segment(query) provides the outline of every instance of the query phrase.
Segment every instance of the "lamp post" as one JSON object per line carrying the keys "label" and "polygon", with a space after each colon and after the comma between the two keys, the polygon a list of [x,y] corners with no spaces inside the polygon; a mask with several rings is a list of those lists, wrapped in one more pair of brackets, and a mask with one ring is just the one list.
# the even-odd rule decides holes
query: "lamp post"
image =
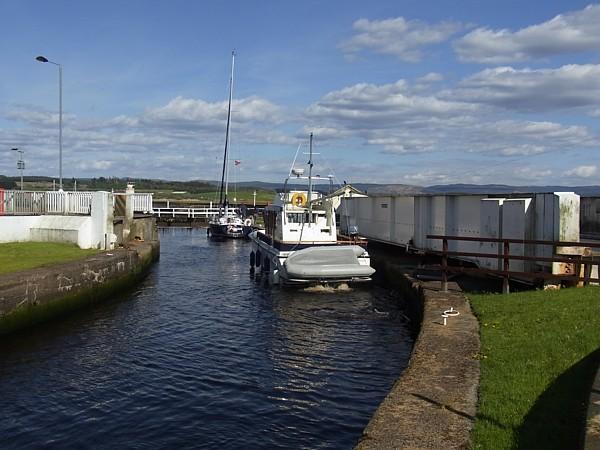
{"label": "lamp post", "polygon": [[37,56],[35,59],[40,62],[45,63],[49,63],[54,65],[58,67],[59,75],[59,191],[63,191],[62,172],[62,65],[58,63],[49,60],[43,56]]}
{"label": "lamp post", "polygon": [[17,162],[17,167],[21,172],[21,176],[20,180],[21,184],[21,191],[23,191],[23,172],[25,168],[25,163],[23,159],[23,155],[24,151],[18,148],[12,148],[11,150],[19,153],[19,159]]}

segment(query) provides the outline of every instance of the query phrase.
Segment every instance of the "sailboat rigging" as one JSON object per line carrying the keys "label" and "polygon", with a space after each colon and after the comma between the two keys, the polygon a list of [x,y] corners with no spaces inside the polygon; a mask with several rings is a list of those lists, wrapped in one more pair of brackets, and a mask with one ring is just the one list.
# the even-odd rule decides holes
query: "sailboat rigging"
{"label": "sailboat rigging", "polygon": [[232,112],[233,91],[235,59],[235,51],[232,52],[231,73],[229,83],[229,92],[226,129],[224,152],[221,181],[219,192],[219,213],[209,221],[209,234],[215,238],[240,238],[244,237],[252,230],[250,226],[246,225],[234,208],[230,208],[228,196],[229,166],[230,136]]}

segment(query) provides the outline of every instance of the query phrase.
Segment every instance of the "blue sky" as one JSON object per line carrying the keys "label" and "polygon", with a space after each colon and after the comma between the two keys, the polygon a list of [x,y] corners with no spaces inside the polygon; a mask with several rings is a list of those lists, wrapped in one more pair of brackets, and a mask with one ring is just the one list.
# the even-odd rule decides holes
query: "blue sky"
{"label": "blue sky", "polygon": [[280,181],[286,176],[297,148],[314,131],[317,171],[335,174],[340,181],[421,184],[474,183],[600,185],[600,4],[575,1],[437,1],[293,1],[102,1],[0,1],[0,174],[17,176],[15,146],[25,150],[26,174],[58,176],[58,72],[55,66],[34,61],[39,54],[63,65],[63,177],[126,176],[177,180],[219,179],[225,134],[230,53],[237,50],[231,140],[232,158],[242,160],[233,176],[240,180]]}

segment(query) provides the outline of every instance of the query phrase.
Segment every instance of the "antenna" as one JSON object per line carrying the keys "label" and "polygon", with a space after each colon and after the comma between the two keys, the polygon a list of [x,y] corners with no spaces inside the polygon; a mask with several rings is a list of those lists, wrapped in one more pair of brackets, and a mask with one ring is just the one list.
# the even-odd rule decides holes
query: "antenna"
{"label": "antenna", "polygon": [[309,173],[308,178],[309,182],[308,189],[308,195],[309,217],[309,223],[312,223],[312,201],[311,203],[312,197],[312,172],[313,164],[312,160],[313,152],[313,134],[311,131],[309,141],[309,159],[308,163],[309,167]]}

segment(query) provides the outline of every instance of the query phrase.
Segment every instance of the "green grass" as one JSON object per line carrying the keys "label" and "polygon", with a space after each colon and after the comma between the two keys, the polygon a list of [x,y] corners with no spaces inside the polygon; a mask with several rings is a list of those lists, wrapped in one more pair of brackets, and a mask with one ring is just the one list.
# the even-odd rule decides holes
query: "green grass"
{"label": "green grass", "polygon": [[37,267],[50,266],[57,263],[80,259],[95,253],[99,253],[99,250],[89,249],[81,249],[74,244],[56,243],[28,242],[22,243],[10,243],[0,244],[0,274],[3,274]]}
{"label": "green grass", "polygon": [[472,437],[473,449],[563,449],[578,448],[585,419],[586,402],[600,356],[600,287],[567,288],[559,291],[532,291],[503,295],[468,295],[480,322],[481,344],[481,379],[479,405]]}

